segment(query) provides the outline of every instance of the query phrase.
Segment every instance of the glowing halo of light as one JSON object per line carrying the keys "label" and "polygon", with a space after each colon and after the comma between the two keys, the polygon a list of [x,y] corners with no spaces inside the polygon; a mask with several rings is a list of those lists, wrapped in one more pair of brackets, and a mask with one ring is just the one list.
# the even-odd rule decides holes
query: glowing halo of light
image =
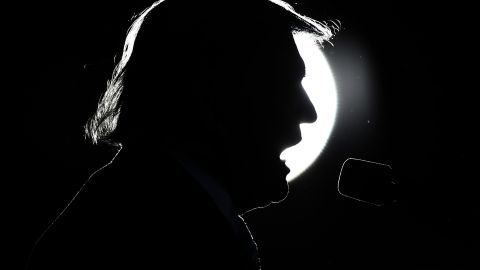
{"label": "glowing halo of light", "polygon": [[302,141],[295,145],[286,149],[281,153],[280,158],[285,161],[291,172],[287,176],[287,181],[291,181],[295,179],[311,166],[323,150],[329,138],[335,122],[337,110],[337,92],[334,77],[327,60],[316,43],[314,38],[311,34],[305,33],[295,33],[294,38],[299,52],[305,64],[306,70],[306,75],[302,81],[302,85],[315,109],[317,114],[317,120],[313,123],[304,123],[300,125],[302,136]]}

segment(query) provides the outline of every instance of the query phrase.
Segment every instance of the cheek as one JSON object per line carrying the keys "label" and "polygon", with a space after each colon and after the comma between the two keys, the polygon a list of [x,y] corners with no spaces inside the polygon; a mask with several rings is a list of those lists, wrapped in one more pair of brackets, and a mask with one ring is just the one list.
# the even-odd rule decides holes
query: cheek
{"label": "cheek", "polygon": [[223,125],[226,127],[226,131],[237,137],[241,137],[245,140],[269,140],[273,137],[278,136],[280,131],[284,129],[284,126],[288,126],[292,121],[292,100],[282,96],[268,93],[265,89],[256,89],[256,95],[237,97],[230,102],[222,104],[222,108],[220,117]]}

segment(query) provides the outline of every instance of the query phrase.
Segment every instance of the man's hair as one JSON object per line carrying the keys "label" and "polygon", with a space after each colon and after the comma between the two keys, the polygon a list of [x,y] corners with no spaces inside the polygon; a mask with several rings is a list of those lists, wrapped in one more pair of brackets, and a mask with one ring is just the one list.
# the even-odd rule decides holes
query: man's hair
{"label": "man's hair", "polygon": [[[120,145],[120,142],[111,137],[116,131],[124,100],[125,77],[127,73],[128,66],[132,56],[136,40],[143,23],[156,7],[165,2],[165,5],[174,0],[158,0],[139,14],[133,17],[133,21],[127,32],[122,54],[113,71],[111,78],[107,83],[107,88],[99,100],[95,114],[90,117],[85,126],[85,136],[95,144],[100,142],[104,142],[115,145]],[[268,0],[260,1],[246,1],[248,4],[247,10],[257,8],[253,3],[264,2],[274,8],[276,12],[281,13],[282,18],[286,18],[292,34],[299,32],[306,32],[312,34],[319,46],[326,42],[339,30],[339,21],[327,21],[321,22],[297,13],[290,5],[280,0]],[[184,21],[190,19],[184,17],[184,14],[172,14],[180,21]],[[217,23],[228,24],[231,22],[225,21],[221,21]],[[236,5],[242,5],[235,1]],[[205,29],[205,31],[209,31],[213,29]],[[235,36],[235,31],[231,33]]]}

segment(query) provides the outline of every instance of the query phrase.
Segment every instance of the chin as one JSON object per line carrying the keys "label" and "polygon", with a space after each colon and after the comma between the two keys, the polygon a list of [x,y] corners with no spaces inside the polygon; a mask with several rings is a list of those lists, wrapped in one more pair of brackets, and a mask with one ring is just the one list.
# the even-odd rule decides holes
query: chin
{"label": "chin", "polygon": [[279,203],[286,199],[288,194],[288,183],[286,186],[286,192],[281,195],[279,194],[277,194],[275,198],[271,198],[270,200],[264,200],[261,204],[258,200],[256,205],[246,208],[246,210],[242,211],[243,213],[241,214],[244,214],[257,209],[262,209],[267,207],[273,204]]}
{"label": "chin", "polygon": [[[285,178],[281,179],[278,178],[276,179],[269,178],[269,185],[265,185],[258,187],[254,190],[255,192],[250,191],[248,195],[243,194],[243,199],[248,196],[248,200],[241,200],[241,204],[238,204],[239,208],[236,209],[239,210],[239,214],[243,214],[251,211],[257,209],[265,208],[272,204],[279,203],[285,199],[286,199],[289,193],[289,186]],[[275,183],[270,181],[275,180]]]}
{"label": "chin", "polygon": [[251,197],[255,197],[258,199],[250,201],[251,205],[247,207],[245,212],[249,212],[249,211],[261,208],[267,207],[272,204],[279,203],[286,199],[289,193],[289,187],[288,183],[284,177],[279,177],[279,175],[275,175],[278,176],[273,178],[270,176],[268,181],[269,185],[265,185],[262,189],[257,189],[257,195],[250,194]]}
{"label": "chin", "polygon": [[287,182],[286,177],[290,171],[283,161],[277,159],[273,165],[267,167],[263,172],[264,183],[263,188],[263,192],[265,196],[269,203],[276,203],[281,201],[285,199],[289,192],[289,187]]}
{"label": "chin", "polygon": [[287,181],[285,180],[283,184],[282,182],[281,188],[280,186],[275,194],[272,194],[270,201],[272,203],[277,203],[282,201],[287,198],[289,191],[289,187]]}
{"label": "chin", "polygon": [[235,191],[243,191],[238,193],[239,197],[237,197],[239,204],[238,204],[240,212],[245,213],[258,208],[264,208],[274,203],[278,203],[284,200],[289,195],[289,186],[286,177],[290,171],[284,161],[280,160],[278,156],[270,156],[266,159],[256,160],[250,164],[249,170],[245,171],[246,175],[234,182],[238,184],[234,190]]}
{"label": "chin", "polygon": [[278,202],[283,201],[287,196],[289,192],[289,186],[286,177],[290,171],[286,165],[284,161],[279,160],[278,162],[278,166],[275,170],[275,171],[276,172],[271,174],[272,180],[275,184],[276,188],[274,189],[272,184],[272,191],[271,198],[272,196],[271,202],[275,203]]}

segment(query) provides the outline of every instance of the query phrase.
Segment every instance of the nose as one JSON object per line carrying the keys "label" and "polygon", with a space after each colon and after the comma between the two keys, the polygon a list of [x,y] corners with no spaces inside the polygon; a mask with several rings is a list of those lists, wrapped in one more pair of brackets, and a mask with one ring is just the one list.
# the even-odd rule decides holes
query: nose
{"label": "nose", "polygon": [[317,114],[315,108],[310,99],[305,91],[302,86],[301,93],[301,97],[299,107],[299,114],[300,122],[303,123],[312,123],[316,121],[317,119]]}

